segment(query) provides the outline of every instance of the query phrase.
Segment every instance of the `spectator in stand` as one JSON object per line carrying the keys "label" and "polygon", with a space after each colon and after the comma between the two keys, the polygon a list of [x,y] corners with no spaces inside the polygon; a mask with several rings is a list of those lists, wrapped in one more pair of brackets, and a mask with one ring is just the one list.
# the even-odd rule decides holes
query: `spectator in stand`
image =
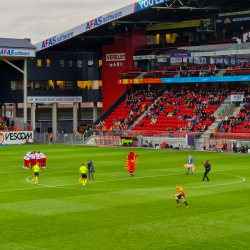
{"label": "spectator in stand", "polygon": [[243,127],[243,130],[249,130],[248,125],[246,123]]}
{"label": "spectator in stand", "polygon": [[30,124],[28,124],[27,129],[29,132],[31,129],[31,128]]}
{"label": "spectator in stand", "polygon": [[171,131],[171,127],[169,125],[166,129],[166,131]]}

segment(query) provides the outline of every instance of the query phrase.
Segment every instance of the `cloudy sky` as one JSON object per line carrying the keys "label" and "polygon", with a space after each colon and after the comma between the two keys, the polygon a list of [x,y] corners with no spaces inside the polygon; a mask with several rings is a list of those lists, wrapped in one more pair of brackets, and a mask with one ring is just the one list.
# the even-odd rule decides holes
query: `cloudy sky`
{"label": "cloudy sky", "polygon": [[137,0],[127,0],[123,1],[119,0],[4,0],[1,1],[0,18],[0,36],[7,38],[31,38],[31,42],[34,44],[52,36],[72,28],[92,19],[135,2]]}

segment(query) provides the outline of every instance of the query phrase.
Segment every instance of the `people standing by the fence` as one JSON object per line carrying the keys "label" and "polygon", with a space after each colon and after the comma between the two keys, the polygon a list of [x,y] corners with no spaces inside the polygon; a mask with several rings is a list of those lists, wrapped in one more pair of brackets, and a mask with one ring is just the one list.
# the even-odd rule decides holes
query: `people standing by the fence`
{"label": "people standing by the fence", "polygon": [[52,131],[49,135],[50,141],[51,143],[53,139],[53,134]]}

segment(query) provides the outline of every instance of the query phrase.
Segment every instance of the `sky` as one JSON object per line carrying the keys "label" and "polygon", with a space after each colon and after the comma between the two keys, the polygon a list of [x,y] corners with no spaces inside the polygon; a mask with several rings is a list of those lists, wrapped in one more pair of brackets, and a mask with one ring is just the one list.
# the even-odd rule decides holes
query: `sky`
{"label": "sky", "polygon": [[5,1],[1,0],[0,19],[0,37],[7,38],[31,38],[31,43],[35,44],[60,33],[107,13],[134,3],[137,0],[128,0],[124,1],[120,0],[7,0]]}

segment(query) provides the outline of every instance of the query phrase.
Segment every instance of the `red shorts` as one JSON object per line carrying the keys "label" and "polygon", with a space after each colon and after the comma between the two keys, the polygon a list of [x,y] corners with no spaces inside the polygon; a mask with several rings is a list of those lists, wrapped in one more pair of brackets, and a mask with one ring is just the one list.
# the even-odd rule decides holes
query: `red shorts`
{"label": "red shorts", "polygon": [[128,169],[132,171],[135,171],[135,163],[134,162],[129,164],[129,168]]}
{"label": "red shorts", "polygon": [[42,161],[42,159],[37,159],[37,163],[41,163]]}
{"label": "red shorts", "polygon": [[35,165],[36,163],[36,159],[31,159],[31,164]]}
{"label": "red shorts", "polygon": [[42,162],[46,163],[46,158],[42,158]]}

